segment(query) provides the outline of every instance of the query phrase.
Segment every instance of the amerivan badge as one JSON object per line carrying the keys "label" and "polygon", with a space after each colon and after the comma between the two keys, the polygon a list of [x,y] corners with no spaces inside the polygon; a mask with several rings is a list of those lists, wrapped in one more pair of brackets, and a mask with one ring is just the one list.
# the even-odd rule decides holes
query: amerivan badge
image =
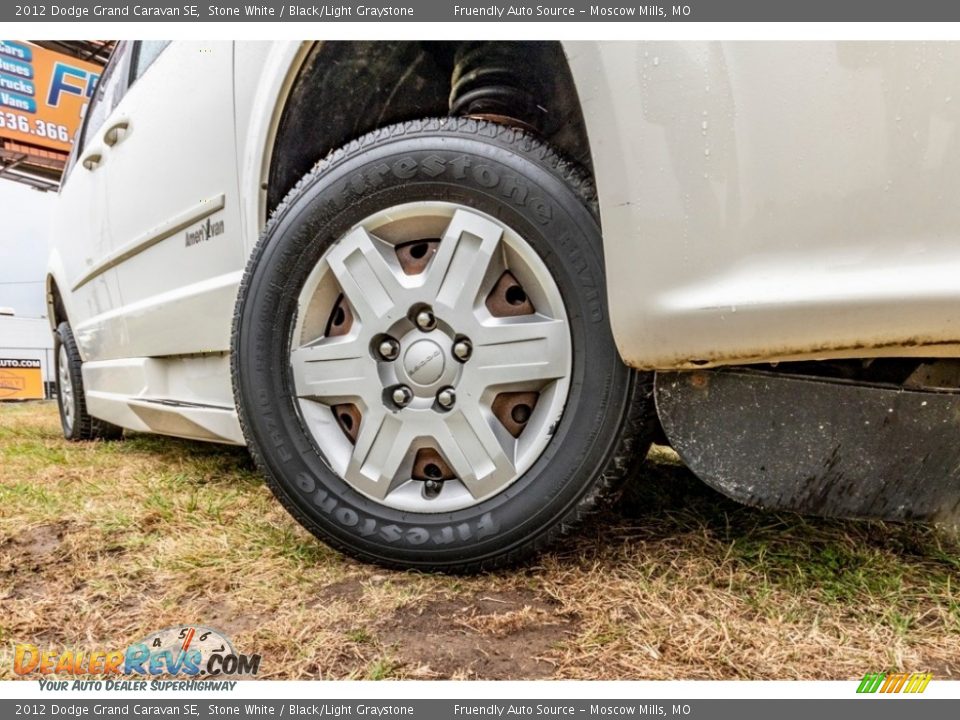
{"label": "amerivan badge", "polygon": [[204,223],[194,229],[187,229],[185,232],[185,246],[190,247],[200,244],[224,233],[224,221],[207,218]]}

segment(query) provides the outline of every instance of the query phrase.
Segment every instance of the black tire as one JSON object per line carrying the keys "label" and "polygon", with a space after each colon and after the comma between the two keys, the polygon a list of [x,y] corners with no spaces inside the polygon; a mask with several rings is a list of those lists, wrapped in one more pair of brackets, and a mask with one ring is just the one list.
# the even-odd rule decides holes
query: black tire
{"label": "black tire", "polygon": [[[242,426],[251,451],[277,497],[301,524],[331,545],[358,558],[387,566],[470,573],[513,564],[539,551],[575,526],[645,455],[654,425],[650,375],[632,372],[621,361],[611,335],[606,311],[602,247],[594,191],[589,180],[543,142],[521,131],[482,121],[449,118],[411,122],[378,130],[333,153],[299,182],[273,215],[250,259],[240,290],[233,331],[233,383]],[[497,217],[516,229],[536,250],[552,273],[566,304],[573,342],[573,372],[566,408],[545,451],[524,475],[496,496],[460,511],[434,514],[402,512],[366,498],[334,473],[311,441],[292,398],[289,359],[292,320],[303,281],[327,248],[354,224],[374,212],[403,202],[440,199],[461,203]],[[542,204],[518,201],[517,185],[542,199]],[[483,176],[462,172],[464,162],[485,168]]]}
{"label": "black tire", "polygon": [[[81,369],[82,361],[69,323],[61,322],[54,334],[54,355],[58,404],[62,430],[65,438],[72,441],[111,440],[120,438],[123,432],[122,428],[90,416],[87,411]],[[73,390],[67,398],[61,387],[61,347],[66,355],[67,364],[66,368]],[[68,402],[70,412],[65,411]]]}

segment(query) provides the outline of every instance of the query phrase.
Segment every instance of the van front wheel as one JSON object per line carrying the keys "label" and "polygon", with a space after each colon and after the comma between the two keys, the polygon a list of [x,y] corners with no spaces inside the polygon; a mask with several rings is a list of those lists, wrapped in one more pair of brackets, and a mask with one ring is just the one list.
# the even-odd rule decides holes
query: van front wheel
{"label": "van front wheel", "polygon": [[234,388],[245,436],[274,493],[303,525],[330,544],[362,559],[392,566],[454,571],[487,569],[513,563],[541,549],[573,527],[617,483],[648,447],[653,413],[649,377],[627,369],[617,355],[606,313],[602,245],[590,181],[540,140],[514,129],[475,120],[449,118],[409,123],[379,130],[332,154],[301,181],[274,214],[254,252],[242,284],[234,328]]}

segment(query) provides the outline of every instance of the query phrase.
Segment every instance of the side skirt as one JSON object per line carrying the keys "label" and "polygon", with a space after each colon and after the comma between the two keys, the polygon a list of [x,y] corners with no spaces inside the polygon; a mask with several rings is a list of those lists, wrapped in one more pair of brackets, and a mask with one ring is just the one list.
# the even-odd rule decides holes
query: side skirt
{"label": "side skirt", "polygon": [[245,445],[233,400],[230,378],[229,356],[225,353],[203,355],[156,358],[133,358],[83,363],[82,369],[88,410],[93,416],[128,429],[227,444]]}

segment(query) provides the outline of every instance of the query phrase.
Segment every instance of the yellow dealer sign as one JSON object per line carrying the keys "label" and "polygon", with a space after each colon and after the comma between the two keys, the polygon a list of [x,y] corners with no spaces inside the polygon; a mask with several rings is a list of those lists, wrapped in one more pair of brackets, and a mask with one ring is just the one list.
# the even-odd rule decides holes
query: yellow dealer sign
{"label": "yellow dealer sign", "polygon": [[40,359],[6,359],[0,358],[0,400],[21,399],[44,399],[44,391]]}

